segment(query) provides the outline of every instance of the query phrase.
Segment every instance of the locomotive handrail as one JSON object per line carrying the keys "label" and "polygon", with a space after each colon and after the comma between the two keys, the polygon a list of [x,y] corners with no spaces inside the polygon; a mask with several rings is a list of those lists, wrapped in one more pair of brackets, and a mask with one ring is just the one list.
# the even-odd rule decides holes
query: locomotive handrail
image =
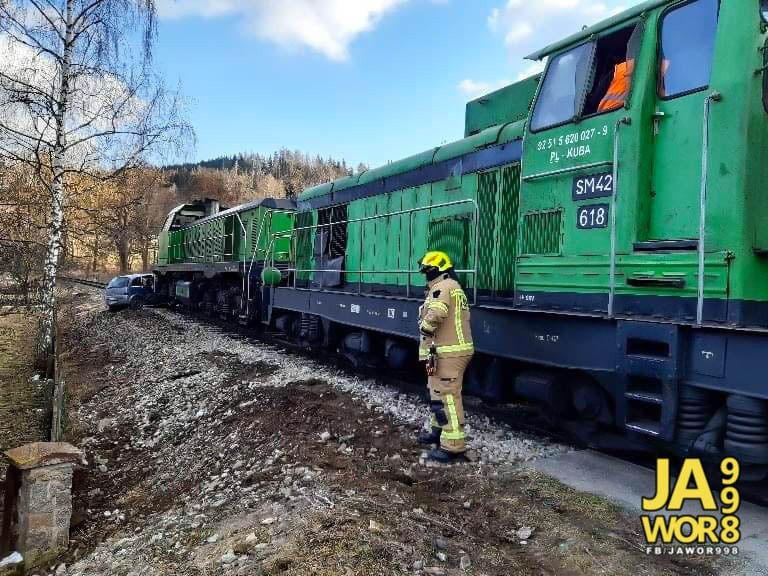
{"label": "locomotive handrail", "polygon": [[[246,228],[240,216],[240,212],[236,212],[235,215],[240,225],[243,232],[243,253],[247,249],[248,239],[248,233]],[[240,309],[242,310],[243,303],[243,299],[246,287],[245,282],[244,276],[242,280],[241,292],[241,296]],[[235,243],[233,237],[232,246],[232,251],[234,256],[235,250]],[[245,268],[246,256],[243,256],[243,269]]]}
{"label": "locomotive handrail", "polygon": [[[250,316],[250,303],[251,299],[250,294],[251,275],[255,258],[256,258],[258,251],[258,247],[266,219],[266,215],[261,220],[259,224],[259,228],[254,248],[252,252],[250,265],[249,265],[247,277],[246,310],[246,315]],[[271,219],[271,211],[270,213],[270,221]],[[242,301],[241,303],[241,310],[242,308]]]}
{"label": "locomotive handrail", "polygon": [[[274,247],[277,240],[289,237],[294,243],[298,232],[315,230],[321,228],[329,228],[335,225],[360,223],[378,219],[409,215],[409,230],[413,230],[413,215],[418,212],[464,205],[470,205],[473,209],[475,247],[473,257],[474,268],[458,270],[455,272],[472,275],[473,279],[473,304],[477,302],[477,294],[478,290],[477,281],[478,273],[477,266],[479,243],[479,207],[476,201],[471,198],[418,207],[380,214],[320,224],[298,227],[272,235],[268,249],[270,257],[269,265],[274,266]],[[300,269],[296,266],[297,251],[295,247],[291,256],[294,266],[283,271],[293,273],[293,288],[296,289],[297,273],[330,273],[353,274],[358,275],[358,294],[362,294],[362,274],[403,274],[408,276],[408,282],[406,288],[406,297],[410,299],[411,278],[412,274],[419,274],[419,270],[375,270],[367,271],[362,269],[362,257],[360,261],[360,269],[354,270]],[[412,234],[409,234],[409,256],[411,251]],[[362,251],[362,235],[364,231],[361,225],[360,230]]]}
{"label": "locomotive handrail", "polygon": [[[264,225],[267,220],[267,214],[271,225],[274,214],[287,214],[291,215],[295,212],[286,210],[270,210],[272,209],[266,211],[263,218],[260,219],[259,229],[251,256],[250,264],[248,268],[247,283],[246,315],[250,313],[251,276],[255,260],[257,259],[258,255],[260,239],[264,229]],[[265,258],[267,253],[268,248],[264,248]]]}
{"label": "locomotive handrail", "polygon": [[709,122],[712,102],[719,102],[722,98],[721,93],[716,91],[705,98],[704,107],[703,138],[702,149],[702,168],[700,195],[700,209],[698,255],[697,318],[697,326],[701,326],[703,322],[705,257],[706,215],[708,186],[709,146]]}
{"label": "locomotive handrail", "polygon": [[629,117],[622,117],[616,121],[614,132],[612,178],[612,203],[610,216],[611,220],[610,241],[609,272],[609,286],[608,307],[607,311],[609,319],[614,317],[614,309],[616,274],[617,242],[617,215],[619,164],[620,142],[620,129],[622,125],[629,125],[631,121]]}

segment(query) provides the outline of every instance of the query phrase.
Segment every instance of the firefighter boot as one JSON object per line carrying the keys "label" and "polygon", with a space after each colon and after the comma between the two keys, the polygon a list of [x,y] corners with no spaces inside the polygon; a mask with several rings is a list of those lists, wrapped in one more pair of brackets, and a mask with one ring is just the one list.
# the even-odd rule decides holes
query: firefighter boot
{"label": "firefighter boot", "polygon": [[426,445],[430,445],[439,444],[442,432],[442,428],[438,427],[432,427],[429,432],[423,431],[417,436],[417,440],[419,444]]}
{"label": "firefighter boot", "polygon": [[456,462],[464,462],[468,460],[463,452],[449,452],[440,448],[429,451],[428,459],[434,461],[445,464]]}

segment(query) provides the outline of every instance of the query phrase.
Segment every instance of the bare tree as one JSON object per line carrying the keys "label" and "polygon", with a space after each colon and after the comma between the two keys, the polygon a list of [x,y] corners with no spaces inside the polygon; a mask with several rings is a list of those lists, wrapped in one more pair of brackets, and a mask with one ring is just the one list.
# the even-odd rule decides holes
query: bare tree
{"label": "bare tree", "polygon": [[36,302],[39,295],[39,272],[42,268],[45,251],[45,214],[41,207],[44,203],[43,192],[31,169],[26,166],[6,167],[0,161],[0,284],[5,280],[11,281],[2,288],[16,295],[8,303],[14,303],[29,307]]}
{"label": "bare tree", "polygon": [[[191,137],[191,131],[182,118],[177,95],[168,92],[150,69],[151,50],[155,35],[155,0],[0,0],[0,155],[10,162],[25,163],[33,167],[42,185],[48,192],[50,204],[47,245],[41,293],[43,313],[39,343],[41,351],[50,350],[56,311],[55,289],[62,246],[62,237],[70,176],[86,173],[95,179],[117,176],[144,161],[148,155],[171,151]],[[141,37],[137,42],[136,30],[142,30]]]}

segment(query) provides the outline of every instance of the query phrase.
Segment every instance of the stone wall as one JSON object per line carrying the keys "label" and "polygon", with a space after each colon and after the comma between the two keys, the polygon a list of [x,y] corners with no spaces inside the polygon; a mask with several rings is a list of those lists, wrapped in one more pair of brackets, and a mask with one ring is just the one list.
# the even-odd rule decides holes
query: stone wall
{"label": "stone wall", "polygon": [[68,549],[72,510],[72,489],[73,467],[82,457],[80,451],[67,443],[35,443],[11,450],[5,453],[11,464],[14,481],[12,485],[19,486],[12,515],[6,518],[1,542],[10,549],[1,552],[9,552],[15,549],[22,554],[27,568],[45,565]]}
{"label": "stone wall", "polygon": [[68,548],[70,521],[72,510],[72,497],[71,493],[73,468],[71,464],[62,464],[23,471],[17,506],[18,514],[18,535],[17,548],[24,552],[25,558],[33,557],[37,558],[54,557]]}

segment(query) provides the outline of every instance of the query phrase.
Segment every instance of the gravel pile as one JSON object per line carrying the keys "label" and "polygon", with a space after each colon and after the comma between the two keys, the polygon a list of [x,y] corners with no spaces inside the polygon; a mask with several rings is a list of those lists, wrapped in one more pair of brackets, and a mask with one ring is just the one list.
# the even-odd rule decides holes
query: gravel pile
{"label": "gravel pile", "polygon": [[[252,387],[265,386],[283,386],[289,383],[317,378],[328,382],[339,389],[349,393],[368,408],[377,412],[390,415],[396,421],[422,428],[429,420],[429,409],[417,395],[404,393],[396,388],[376,380],[350,377],[348,373],[328,368],[309,359],[287,353],[280,349],[262,344],[235,339],[215,327],[163,310],[154,310],[155,313],[184,334],[183,341],[189,351],[197,349],[211,352],[224,351],[236,355],[243,364],[266,362],[280,368],[265,380],[247,383]],[[552,455],[567,450],[564,446],[523,434],[485,416],[472,413],[470,408],[466,416],[468,440],[468,449],[478,451],[483,462],[500,463],[514,463]]]}
{"label": "gravel pile", "polygon": [[[228,335],[217,328],[162,309],[109,314],[83,292],[69,331],[80,350],[69,354],[92,375],[71,417],[79,430],[86,456],[87,492],[76,495],[76,507],[86,511],[75,527],[70,566],[51,567],[58,574],[131,576],[165,574],[253,574],[263,562],[276,554],[289,536],[319,511],[334,511],[341,497],[328,486],[323,468],[307,460],[291,429],[266,431],[259,418],[266,407],[275,406],[275,390],[299,399],[320,380],[373,416],[357,422],[374,437],[392,434],[411,436],[427,421],[428,410],[419,398],[370,379],[360,379],[272,346]],[[475,466],[486,467],[525,461],[563,451],[565,447],[522,435],[472,412],[468,416],[469,447],[478,454]],[[386,451],[387,436],[381,449],[355,446],[354,434],[340,438],[329,422],[328,429],[317,429],[312,441],[335,453],[400,463],[405,476],[430,465],[417,455],[408,462],[405,448]],[[381,425],[385,421],[394,423],[395,429]],[[93,550],[94,541],[104,541]],[[112,497],[119,486],[119,498]]]}

